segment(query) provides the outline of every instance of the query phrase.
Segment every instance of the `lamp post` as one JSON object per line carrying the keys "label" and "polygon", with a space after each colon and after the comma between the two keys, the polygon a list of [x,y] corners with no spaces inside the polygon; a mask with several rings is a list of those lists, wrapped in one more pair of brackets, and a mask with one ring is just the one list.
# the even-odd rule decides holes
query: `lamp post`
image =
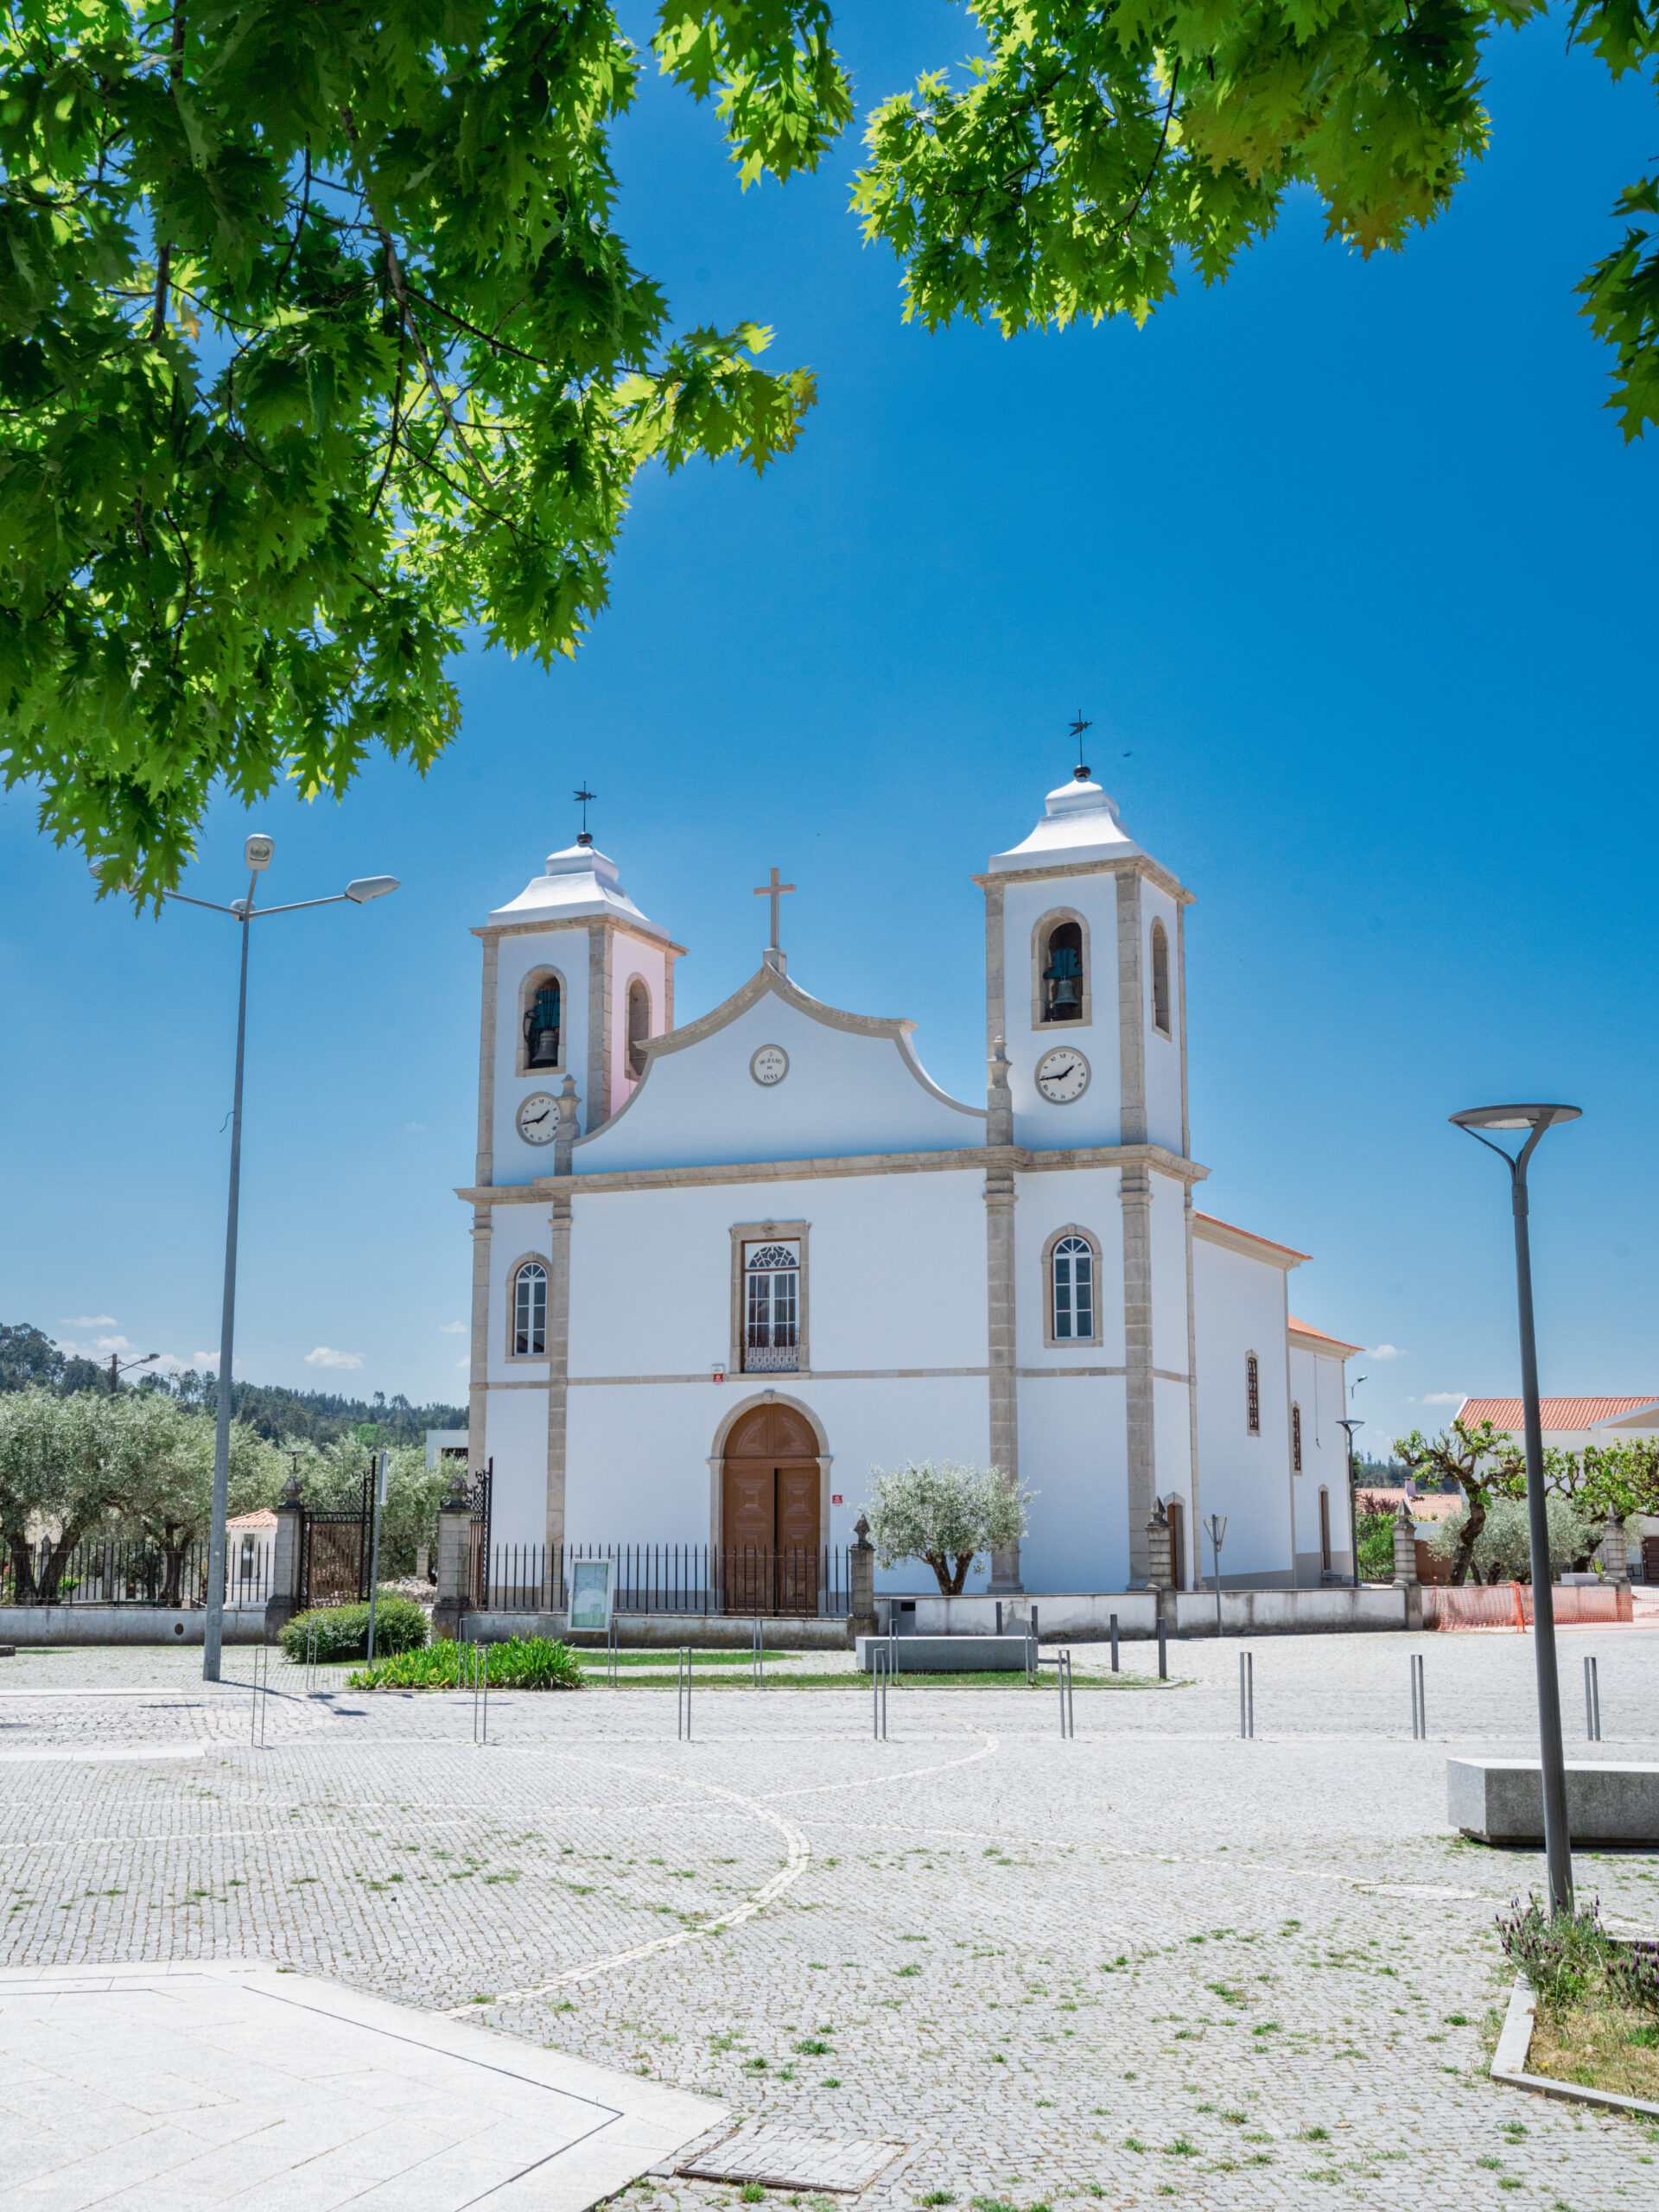
{"label": "lamp post", "polygon": [[[1560,1104],[1525,1104],[1466,1109],[1449,1118],[1502,1159],[1510,1171],[1512,1194],[1522,1377],[1545,1848],[1553,1914],[1566,1915],[1573,1910],[1572,1860],[1556,1655],[1529,1253],[1527,1167],[1543,1133],[1554,1123],[1580,1118],[1580,1109]],[[1511,1154],[1484,1132],[1529,1131],[1518,1153]]]}
{"label": "lamp post", "polygon": [[380,876],[353,880],[341,893],[262,909],[255,907],[254,894],[260,874],[270,866],[275,842],[268,836],[255,833],[245,839],[244,861],[251,874],[247,895],[227,906],[166,890],[164,897],[232,916],[241,925],[240,968],[231,1154],[219,1356],[216,1391],[217,1419],[212,1501],[207,1612],[204,1626],[204,1681],[220,1679],[226,1564],[232,1387],[248,964],[249,925],[252,919],[335,903],[365,904],[398,887],[396,877]]}
{"label": "lamp post", "polygon": [[124,1362],[118,1362],[117,1355],[111,1354],[110,1363],[110,1390],[112,1397],[118,1395],[119,1378],[120,1375],[134,1368],[148,1365],[158,1360],[161,1356],[156,1352]]}
{"label": "lamp post", "polygon": [[1354,1461],[1353,1432],[1365,1423],[1351,1418],[1339,1418],[1338,1425],[1344,1427],[1346,1438],[1346,1465],[1350,1511],[1350,1532],[1353,1552],[1353,1586],[1357,1590],[1360,1580],[1357,1547],[1357,1525]]}

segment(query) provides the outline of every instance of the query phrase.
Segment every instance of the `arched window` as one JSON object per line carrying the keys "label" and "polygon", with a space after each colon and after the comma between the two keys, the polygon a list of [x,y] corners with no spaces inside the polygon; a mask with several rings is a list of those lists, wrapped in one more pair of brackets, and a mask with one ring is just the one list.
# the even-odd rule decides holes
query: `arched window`
{"label": "arched window", "polygon": [[1291,1409],[1292,1451],[1294,1471],[1298,1474],[1303,1472],[1302,1421],[1300,1404],[1293,1402]]}
{"label": "arched window", "polygon": [[538,982],[524,1015],[524,1071],[557,1068],[560,1064],[561,1020],[561,992],[557,977],[548,976]]}
{"label": "arched window", "polygon": [[1041,980],[1041,1014],[1045,1023],[1079,1020],[1083,1017],[1084,997],[1083,938],[1080,924],[1069,920],[1058,922],[1047,933]]}
{"label": "arched window", "polygon": [[1056,1342],[1092,1341],[1095,1336],[1095,1306],[1094,1254],[1091,1245],[1082,1237],[1071,1235],[1061,1237],[1054,1247],[1051,1260],[1052,1332]]}
{"label": "arched window", "polygon": [[1329,1490],[1322,1486],[1319,1494],[1319,1526],[1321,1563],[1322,1571],[1328,1573],[1332,1570],[1332,1560]]}
{"label": "arched window", "polygon": [[629,1072],[636,1083],[643,1077],[647,1062],[643,1047],[651,1033],[651,1005],[649,990],[643,980],[636,977],[629,982],[627,992],[627,1037]]}
{"label": "arched window", "polygon": [[1250,1352],[1246,1357],[1246,1404],[1248,1433],[1253,1435],[1261,1434],[1261,1409],[1259,1363],[1256,1354]]}
{"label": "arched window", "polygon": [[537,1262],[525,1262],[518,1268],[514,1279],[512,1298],[512,1349],[515,1357],[546,1357],[547,1277],[546,1268]]}
{"label": "arched window", "polygon": [[1172,1028],[1168,936],[1163,923],[1160,920],[1154,923],[1151,936],[1152,995],[1152,1017],[1154,1029],[1166,1039],[1173,1036]]}
{"label": "arched window", "polygon": [[799,1349],[801,1247],[798,1241],[768,1241],[744,1246],[744,1325],[743,1366],[745,1372],[795,1371],[799,1368]]}

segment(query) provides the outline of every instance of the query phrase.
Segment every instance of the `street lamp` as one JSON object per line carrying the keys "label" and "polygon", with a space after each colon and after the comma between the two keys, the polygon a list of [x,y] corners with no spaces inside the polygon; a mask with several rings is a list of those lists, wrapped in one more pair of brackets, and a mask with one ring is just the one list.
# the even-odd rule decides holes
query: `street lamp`
{"label": "street lamp", "polygon": [[246,897],[224,906],[168,890],[162,896],[233,917],[241,926],[240,975],[220,1344],[216,1394],[217,1421],[213,1487],[207,1616],[204,1626],[203,1680],[219,1681],[222,1650],[234,1319],[249,939],[248,926],[252,919],[335,903],[363,904],[398,888],[397,878],[385,875],[353,880],[341,893],[257,910],[253,897],[260,874],[270,866],[275,842],[268,836],[255,833],[245,840],[244,861],[251,874]]}
{"label": "street lamp", "polygon": [[[1553,1914],[1567,1915],[1573,1909],[1571,1849],[1556,1656],[1529,1242],[1527,1167],[1543,1133],[1554,1124],[1580,1118],[1580,1109],[1562,1104],[1523,1104],[1466,1109],[1449,1118],[1504,1160],[1511,1179],[1522,1375],[1545,1848]],[[1517,1154],[1512,1154],[1483,1132],[1529,1132]]]}
{"label": "street lamp", "polygon": [[161,1355],[154,1353],[119,1363],[117,1355],[111,1354],[110,1363],[110,1389],[112,1397],[118,1394],[119,1376],[133,1368],[149,1365],[160,1358]]}

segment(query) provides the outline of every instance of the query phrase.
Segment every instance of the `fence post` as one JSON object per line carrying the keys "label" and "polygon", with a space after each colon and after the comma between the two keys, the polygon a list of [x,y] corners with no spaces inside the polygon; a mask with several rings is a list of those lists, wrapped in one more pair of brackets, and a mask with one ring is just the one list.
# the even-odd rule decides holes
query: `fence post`
{"label": "fence post", "polygon": [[435,1642],[448,1638],[460,1642],[463,1618],[469,1607],[470,1537],[471,1506],[465,1472],[459,1471],[451,1477],[448,1491],[440,1509],[437,1573],[437,1597],[434,1610],[432,1633]]}
{"label": "fence post", "polygon": [[1393,1530],[1394,1560],[1393,1580],[1398,1586],[1413,1586],[1419,1583],[1416,1561],[1415,1522],[1406,1501],[1402,1500],[1395,1514]]}
{"label": "fence post", "polygon": [[849,1554],[849,1613],[848,1622],[848,1641],[850,1648],[859,1636],[872,1637],[878,1633],[874,1589],[874,1555],[867,1518],[861,1512],[855,1526],[855,1541]]}
{"label": "fence post", "polygon": [[278,1643],[282,1629],[299,1609],[303,1513],[297,1471],[292,1471],[287,1480],[276,1514],[276,1523],[273,1544],[270,1588],[264,1615],[264,1634],[266,1643]]}

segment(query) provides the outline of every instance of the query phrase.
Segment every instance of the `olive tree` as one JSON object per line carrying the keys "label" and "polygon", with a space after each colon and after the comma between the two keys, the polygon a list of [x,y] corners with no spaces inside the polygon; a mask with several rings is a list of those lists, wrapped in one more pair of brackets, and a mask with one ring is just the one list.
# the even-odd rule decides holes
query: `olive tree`
{"label": "olive tree", "polygon": [[878,1565],[886,1569],[911,1556],[922,1560],[933,1570],[942,1595],[958,1596],[977,1556],[1015,1544],[1025,1535],[1032,1492],[1020,1492],[997,1468],[912,1459],[888,1472],[872,1466],[868,1515]]}
{"label": "olive tree", "polygon": [[[0,1535],[10,1557],[15,1604],[55,1603],[66,1563],[74,1547],[119,1501],[122,1478],[117,1410],[111,1399],[86,1391],[65,1399],[40,1385],[0,1394]],[[36,1573],[35,1548],[44,1538],[48,1547]]]}
{"label": "olive tree", "polygon": [[1423,1475],[1436,1483],[1450,1477],[1463,1491],[1465,1503],[1462,1514],[1452,1516],[1460,1531],[1451,1576],[1453,1585],[1461,1585],[1467,1577],[1491,1502],[1497,1497],[1519,1497],[1525,1491],[1525,1459],[1514,1440],[1485,1421],[1471,1429],[1455,1419],[1449,1430],[1430,1440],[1420,1430],[1394,1442],[1395,1452],[1414,1476]]}
{"label": "olive tree", "polygon": [[[1481,1527],[1470,1545],[1470,1565],[1477,1580],[1529,1581],[1531,1575],[1530,1529],[1525,1497],[1498,1497],[1489,1500],[1484,1510]],[[1553,1491],[1545,1498],[1552,1577],[1568,1568],[1592,1548],[1599,1531],[1567,1497]],[[1448,1560],[1462,1554],[1471,1509],[1465,1504],[1438,1523],[1428,1540],[1431,1550]]]}

